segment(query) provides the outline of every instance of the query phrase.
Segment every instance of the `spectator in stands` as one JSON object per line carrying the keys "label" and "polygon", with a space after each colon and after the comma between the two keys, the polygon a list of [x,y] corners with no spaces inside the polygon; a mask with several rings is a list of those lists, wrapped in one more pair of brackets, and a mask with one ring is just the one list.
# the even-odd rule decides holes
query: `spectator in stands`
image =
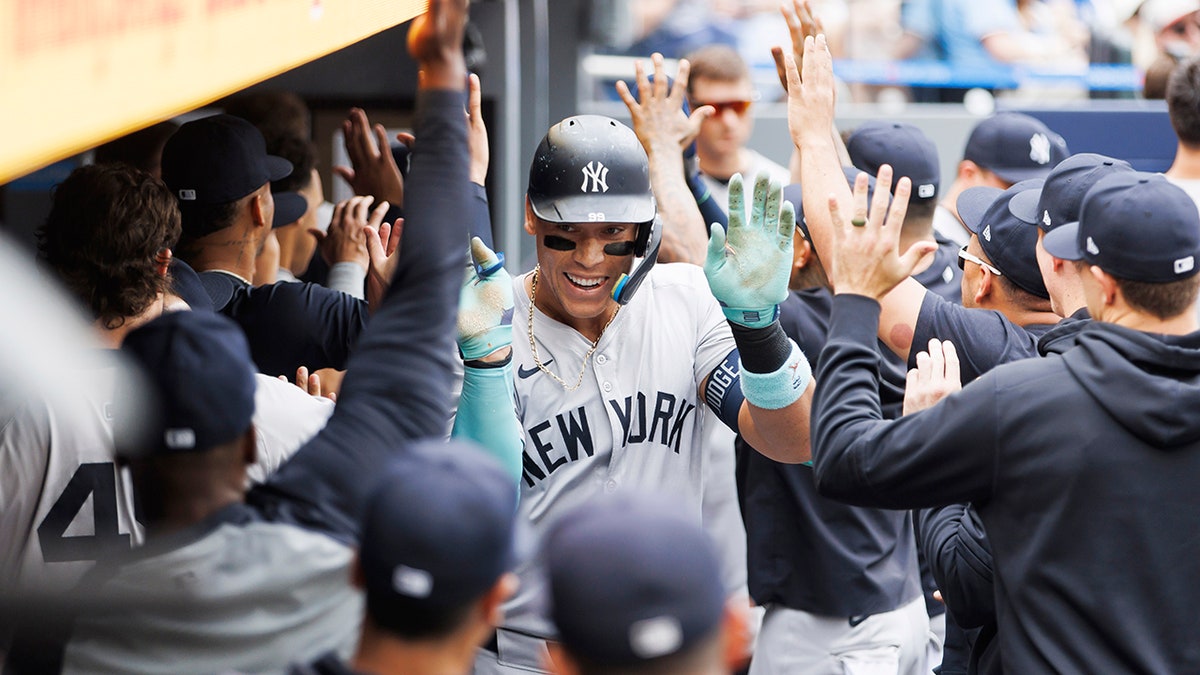
{"label": "spectator in stands", "polygon": [[764,171],[782,184],[790,183],[790,171],[746,146],[753,129],[752,106],[757,97],[749,70],[739,54],[731,47],[716,45],[697,50],[687,57],[691,67],[687,93],[693,110],[711,105],[716,111],[703,119],[696,139],[700,170],[716,203],[724,206],[728,199],[728,180],[736,173],[741,173],[747,181]]}
{"label": "spectator in stands", "polygon": [[1044,178],[1055,166],[1070,154],[1065,140],[1038,120],[1022,113],[1000,112],[979,122],[970,134],[953,183],[945,193],[933,217],[933,225],[937,233],[961,245],[965,245],[971,236],[958,215],[956,203],[961,193],[972,187],[985,186],[1005,189],[1022,180]]}
{"label": "spectator in stands", "polygon": [[1193,57],[1182,62],[1171,75],[1167,89],[1167,102],[1170,120],[1178,140],[1176,152],[1172,165],[1165,173],[1169,180],[1183,189],[1200,205],[1200,57]]}
{"label": "spectator in stands", "polygon": [[[951,78],[984,76],[1005,64],[1053,64],[1059,67],[1073,63],[1082,66],[1088,62],[1082,49],[1065,41],[1056,33],[1039,34],[1026,31],[1019,20],[1016,3],[1011,0],[980,2],[973,0],[912,0],[904,5],[901,17],[903,28],[909,37],[901,42],[896,58],[908,58],[917,54],[922,45],[928,45],[934,57],[947,62],[952,69]],[[938,94],[943,102],[961,101],[967,87],[951,83]]]}

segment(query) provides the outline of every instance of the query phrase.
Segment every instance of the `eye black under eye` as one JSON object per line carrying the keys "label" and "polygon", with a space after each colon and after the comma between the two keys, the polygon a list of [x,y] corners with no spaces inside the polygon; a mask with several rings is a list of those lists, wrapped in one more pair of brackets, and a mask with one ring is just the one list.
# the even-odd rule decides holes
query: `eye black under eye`
{"label": "eye black under eye", "polygon": [[553,235],[545,235],[543,238],[543,243],[546,248],[561,251],[569,251],[576,249],[576,242],[566,238]]}

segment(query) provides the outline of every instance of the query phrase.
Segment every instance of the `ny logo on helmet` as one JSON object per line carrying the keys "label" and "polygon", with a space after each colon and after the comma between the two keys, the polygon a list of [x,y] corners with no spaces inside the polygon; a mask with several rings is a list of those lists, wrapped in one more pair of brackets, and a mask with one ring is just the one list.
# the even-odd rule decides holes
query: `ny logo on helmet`
{"label": "ny logo on helmet", "polygon": [[582,170],[584,178],[581,188],[581,192],[589,192],[589,180],[591,184],[590,192],[607,192],[608,188],[606,181],[609,169],[600,162],[596,161],[591,161]]}

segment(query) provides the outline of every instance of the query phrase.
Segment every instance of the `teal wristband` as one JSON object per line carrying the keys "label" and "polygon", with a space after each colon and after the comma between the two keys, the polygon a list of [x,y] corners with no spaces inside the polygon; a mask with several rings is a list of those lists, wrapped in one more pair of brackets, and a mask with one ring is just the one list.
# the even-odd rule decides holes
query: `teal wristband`
{"label": "teal wristband", "polygon": [[771,410],[782,409],[793,403],[801,397],[812,379],[812,371],[807,359],[795,342],[789,339],[791,350],[789,356],[780,368],[770,373],[754,373],[742,368],[740,375],[742,391],[746,401],[759,408]]}

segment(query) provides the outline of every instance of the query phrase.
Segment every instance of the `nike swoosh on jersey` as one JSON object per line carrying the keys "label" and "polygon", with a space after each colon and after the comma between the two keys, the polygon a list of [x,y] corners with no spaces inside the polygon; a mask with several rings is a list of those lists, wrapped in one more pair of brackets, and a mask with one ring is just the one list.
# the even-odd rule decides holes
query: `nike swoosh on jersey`
{"label": "nike swoosh on jersey", "polygon": [[[520,379],[526,379],[539,371],[540,370],[536,366],[528,369],[519,366],[517,373]],[[550,359],[543,364],[544,366],[548,366],[553,363],[553,359]]]}

